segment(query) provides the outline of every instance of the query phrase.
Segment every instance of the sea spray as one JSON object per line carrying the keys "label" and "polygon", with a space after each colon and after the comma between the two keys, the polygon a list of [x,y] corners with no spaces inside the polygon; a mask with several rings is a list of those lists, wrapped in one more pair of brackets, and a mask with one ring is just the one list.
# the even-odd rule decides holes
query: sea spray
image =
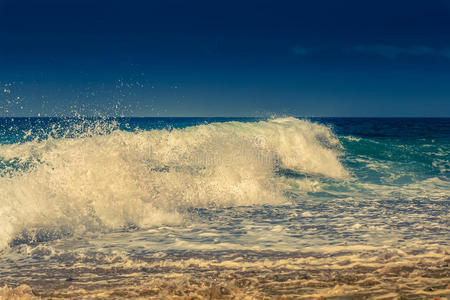
{"label": "sea spray", "polygon": [[449,120],[395,119],[313,119],[327,125],[287,118],[259,122],[255,119],[164,118],[71,119],[25,118],[5,118],[0,120],[0,189],[0,229],[5,247],[0,250],[0,296],[25,295],[44,297],[192,297],[275,297],[288,293],[290,297],[355,297],[380,296],[442,298],[448,295],[449,229]]}
{"label": "sea spray", "polygon": [[339,161],[340,143],[328,127],[304,120],[284,118],[255,122],[236,122],[214,123],[175,129],[123,131],[109,120],[76,122],[65,130],[53,127],[46,138],[36,138],[27,142],[0,146],[0,159],[6,167],[0,180],[0,218],[1,222],[0,247],[10,243],[33,242],[91,231],[110,230],[131,227],[149,227],[182,222],[185,210],[191,208],[241,206],[284,203],[289,200],[285,193],[285,184],[277,171],[281,169],[304,174],[314,174],[332,178],[346,178],[348,174]]}

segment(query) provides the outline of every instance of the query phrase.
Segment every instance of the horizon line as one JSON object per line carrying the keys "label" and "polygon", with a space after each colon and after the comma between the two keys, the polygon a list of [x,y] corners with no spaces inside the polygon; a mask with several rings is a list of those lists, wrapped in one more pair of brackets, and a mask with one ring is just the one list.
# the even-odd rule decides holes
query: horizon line
{"label": "horizon line", "polygon": [[285,118],[289,117],[298,118],[306,118],[304,119],[313,118],[342,118],[379,119],[450,119],[450,116],[291,116],[285,115],[283,116],[271,116],[267,117],[255,116],[0,116],[1,119],[9,119],[13,118],[28,119],[48,119],[53,118],[58,119],[81,119],[85,118],[110,119],[133,118],[152,118],[156,119],[161,118],[183,118],[214,119],[262,119]]}

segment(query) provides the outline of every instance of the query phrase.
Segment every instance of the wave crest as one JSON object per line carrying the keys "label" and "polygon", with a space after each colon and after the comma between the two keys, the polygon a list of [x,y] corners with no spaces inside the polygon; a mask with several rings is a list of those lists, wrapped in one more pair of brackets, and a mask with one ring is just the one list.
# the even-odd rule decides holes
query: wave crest
{"label": "wave crest", "polygon": [[237,122],[215,123],[178,129],[127,132],[116,129],[101,135],[97,130],[91,130],[88,136],[52,139],[0,146],[0,165],[4,168],[0,182],[0,226],[4,229],[0,234],[0,246],[19,241],[24,237],[30,242],[35,241],[37,236],[42,236],[42,230],[56,236],[101,230],[109,230],[132,226],[145,227],[182,222],[183,211],[189,208],[282,203],[287,201],[284,191],[285,187],[276,169],[286,169],[305,174],[314,174],[334,178],[346,178],[348,174],[339,161],[339,141],[328,127],[307,121],[293,118],[285,118],[256,122]]}

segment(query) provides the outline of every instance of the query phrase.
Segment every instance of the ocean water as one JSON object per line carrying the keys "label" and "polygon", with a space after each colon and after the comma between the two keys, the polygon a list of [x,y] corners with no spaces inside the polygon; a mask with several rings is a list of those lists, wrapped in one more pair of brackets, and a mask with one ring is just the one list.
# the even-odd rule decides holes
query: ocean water
{"label": "ocean water", "polygon": [[315,118],[305,119],[288,117],[271,119],[231,118],[127,118],[105,119],[73,118],[0,118],[0,298],[93,298],[222,299],[450,299],[449,261],[450,222],[450,119]]}

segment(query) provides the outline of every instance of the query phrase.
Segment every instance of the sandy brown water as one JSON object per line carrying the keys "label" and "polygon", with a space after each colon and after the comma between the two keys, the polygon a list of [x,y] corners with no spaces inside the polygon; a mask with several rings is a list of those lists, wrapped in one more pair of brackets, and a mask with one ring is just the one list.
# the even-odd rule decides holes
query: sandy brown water
{"label": "sandy brown water", "polygon": [[95,298],[114,299],[131,298],[154,299],[448,299],[450,294],[450,256],[448,250],[442,248],[432,251],[373,250],[367,251],[342,251],[317,253],[262,251],[196,252],[180,251],[169,253],[157,252],[144,257],[128,257],[120,255],[99,255],[79,257],[68,255],[52,259],[52,263],[42,267],[38,260],[25,263],[16,270],[12,269],[1,274],[0,284],[5,287],[0,291],[1,299],[68,298],[78,299]]}

